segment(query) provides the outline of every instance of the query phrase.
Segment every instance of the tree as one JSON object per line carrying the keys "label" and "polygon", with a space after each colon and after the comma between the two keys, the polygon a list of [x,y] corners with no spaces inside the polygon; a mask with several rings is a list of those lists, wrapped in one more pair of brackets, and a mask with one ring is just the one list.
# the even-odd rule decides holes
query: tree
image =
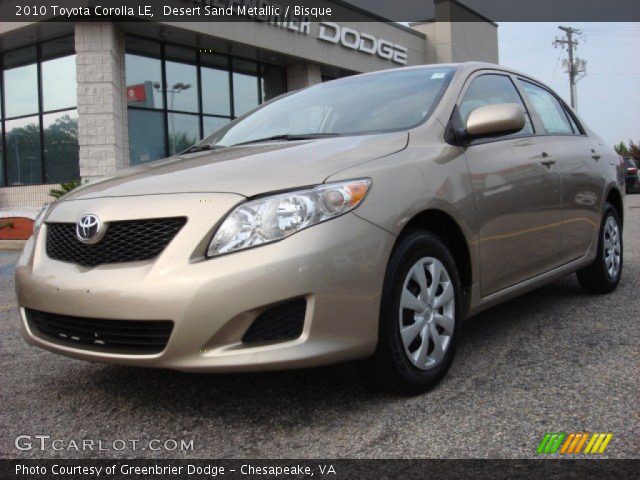
{"label": "tree", "polygon": [[46,166],[45,170],[46,174],[45,183],[54,183],[66,181],[70,179],[75,179],[80,178],[78,156],[77,119],[65,113],[58,118],[44,129],[44,145]]}
{"label": "tree", "polygon": [[41,183],[41,167],[40,136],[40,130],[38,124],[31,120],[30,122],[22,125],[6,129],[6,155],[9,183],[13,185],[19,185]]}
{"label": "tree", "polygon": [[621,156],[624,158],[626,158],[630,156],[629,154],[629,150],[625,143],[621,141],[616,145],[614,147],[615,151]]}
{"label": "tree", "polygon": [[637,164],[635,165],[640,165],[640,142],[636,143],[631,140],[626,144],[622,141],[614,147],[617,153],[624,158],[629,158],[633,160]]}
{"label": "tree", "polygon": [[629,156],[634,160],[636,164],[640,164],[640,143],[635,143],[631,141],[629,143]]}
{"label": "tree", "polygon": [[196,143],[198,138],[186,132],[178,132],[174,134],[170,134],[169,138],[169,142],[170,150],[171,154],[176,154],[180,153]]}
{"label": "tree", "polygon": [[[67,113],[64,113],[50,122],[45,122],[44,135],[44,143],[45,183],[55,183],[79,177],[77,123],[77,118]],[[27,119],[28,123],[6,129],[6,159],[10,184],[18,185],[43,183],[40,127],[37,120]]]}
{"label": "tree", "polygon": [[49,196],[54,197],[52,198],[58,199],[65,195],[82,184],[80,180],[73,180],[69,182],[61,183],[58,188],[54,188],[49,190]]}

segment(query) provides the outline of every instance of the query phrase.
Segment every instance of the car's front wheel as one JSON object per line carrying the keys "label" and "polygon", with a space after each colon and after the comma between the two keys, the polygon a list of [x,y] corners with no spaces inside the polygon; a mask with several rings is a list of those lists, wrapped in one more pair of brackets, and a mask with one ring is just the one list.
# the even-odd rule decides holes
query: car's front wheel
{"label": "car's front wheel", "polygon": [[577,277],[582,288],[587,292],[593,294],[603,294],[612,292],[620,282],[623,264],[623,251],[622,230],[619,215],[613,205],[607,202],[604,206],[598,241],[597,255],[592,264],[577,272]]}
{"label": "car's front wheel", "polygon": [[425,392],[439,383],[450,367],[454,354],[459,320],[462,315],[462,300],[460,282],[455,263],[447,248],[439,238],[427,232],[414,232],[405,237],[394,250],[387,269],[382,295],[378,346],[374,355],[365,366],[369,374],[379,385],[395,393],[414,394]]}

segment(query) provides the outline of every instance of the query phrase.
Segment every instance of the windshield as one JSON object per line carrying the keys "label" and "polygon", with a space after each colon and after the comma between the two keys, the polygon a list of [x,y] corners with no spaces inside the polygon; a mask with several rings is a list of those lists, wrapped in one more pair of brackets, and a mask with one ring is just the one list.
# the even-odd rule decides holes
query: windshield
{"label": "windshield", "polygon": [[317,85],[276,99],[237,119],[202,141],[200,145],[228,146],[277,137],[287,137],[351,135],[409,129],[421,123],[428,117],[447,87],[454,72],[453,67],[433,67],[392,71],[346,78]]}

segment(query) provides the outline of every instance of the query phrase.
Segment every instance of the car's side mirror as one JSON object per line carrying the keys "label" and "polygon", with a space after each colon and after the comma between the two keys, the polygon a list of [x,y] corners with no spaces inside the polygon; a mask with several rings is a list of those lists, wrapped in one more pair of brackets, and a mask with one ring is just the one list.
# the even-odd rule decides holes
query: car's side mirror
{"label": "car's side mirror", "polygon": [[477,108],[470,113],[465,126],[467,136],[476,137],[514,133],[520,131],[525,125],[525,113],[523,109],[520,105],[513,103],[505,103],[503,104],[495,104],[482,106]]}

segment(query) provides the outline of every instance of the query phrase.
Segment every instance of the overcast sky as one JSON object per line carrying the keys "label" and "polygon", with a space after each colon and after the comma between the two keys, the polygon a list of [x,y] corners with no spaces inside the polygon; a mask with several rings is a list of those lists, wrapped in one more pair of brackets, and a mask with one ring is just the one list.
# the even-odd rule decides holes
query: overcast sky
{"label": "overcast sky", "polygon": [[[578,84],[578,113],[588,126],[603,137],[610,145],[631,139],[636,142],[640,141],[640,23],[565,23],[561,25],[582,29],[583,33],[578,39],[577,56],[587,60],[587,74]],[[498,31],[500,63],[528,74],[551,87],[569,103],[568,74],[563,71],[562,60],[567,54],[566,50],[556,49],[552,44],[555,37],[565,33],[558,29],[558,23],[510,23],[500,22]]]}

